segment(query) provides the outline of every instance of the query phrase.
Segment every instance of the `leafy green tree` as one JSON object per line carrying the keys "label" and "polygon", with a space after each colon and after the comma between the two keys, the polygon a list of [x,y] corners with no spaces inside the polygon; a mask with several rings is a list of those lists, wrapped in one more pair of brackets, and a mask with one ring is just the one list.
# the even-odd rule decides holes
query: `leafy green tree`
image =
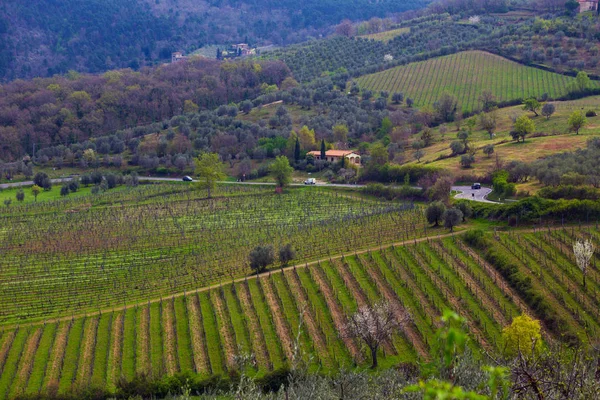
{"label": "leafy green tree", "polygon": [[482,109],[484,112],[488,112],[493,108],[494,108],[496,104],[496,100],[495,97],[492,92],[488,90],[484,90],[481,94],[478,99],[481,104],[482,104]]}
{"label": "leafy green tree", "polygon": [[482,129],[486,130],[490,137],[491,140],[492,138],[497,126],[497,117],[495,112],[492,112],[488,113],[481,113],[480,116],[480,124]]}
{"label": "leafy green tree", "polygon": [[257,274],[265,270],[268,265],[272,264],[275,260],[274,251],[273,246],[268,245],[266,246],[257,246],[250,252],[249,256],[249,260],[250,266]]}
{"label": "leafy green tree", "polygon": [[460,210],[462,213],[462,222],[465,222],[467,218],[471,217],[473,213],[473,208],[469,205],[467,201],[460,201],[456,206],[456,208]]}
{"label": "leafy green tree", "polygon": [[194,160],[195,164],[195,173],[201,181],[203,186],[207,191],[208,198],[211,198],[211,192],[215,187],[217,181],[225,179],[226,175],[224,171],[224,166],[219,159],[218,153],[202,153],[198,158]]}
{"label": "leafy green tree", "polygon": [[526,357],[530,357],[540,352],[543,346],[541,334],[541,323],[525,314],[514,318],[511,324],[503,329],[502,334],[505,355],[512,357],[521,354]]}
{"label": "leafy green tree", "polygon": [[571,130],[575,131],[577,135],[579,134],[579,130],[584,127],[587,123],[587,119],[582,111],[578,110],[575,110],[570,116],[568,120],[568,126],[569,126]]}
{"label": "leafy green tree", "polygon": [[535,131],[535,127],[534,123],[530,118],[525,115],[520,115],[516,120],[514,126],[514,131],[518,135],[517,142],[519,137],[522,138],[523,143],[527,134],[531,134]]}
{"label": "leafy green tree", "polygon": [[444,225],[447,229],[448,227],[452,233],[453,232],[453,228],[460,223],[463,219],[463,214],[459,209],[455,208],[451,208],[447,210],[443,213]]}
{"label": "leafy green tree", "polygon": [[443,219],[444,214],[446,210],[446,206],[440,201],[435,201],[428,206],[426,210],[426,218],[429,223],[434,225],[436,228],[439,224]]}
{"label": "leafy green tree", "polygon": [[70,193],[69,186],[67,185],[63,185],[62,187],[61,185],[60,194],[62,196],[66,196]]}
{"label": "leafy green tree", "polygon": [[434,104],[434,108],[439,118],[442,122],[449,122],[453,121],[456,113],[457,109],[458,102],[456,96],[445,91],[440,97]]}
{"label": "leafy green tree", "polygon": [[525,111],[529,111],[533,112],[535,116],[538,116],[538,112],[536,112],[540,109],[541,105],[538,100],[533,97],[526,99],[523,104],[523,110]]}
{"label": "leafy green tree", "polygon": [[291,177],[294,169],[290,166],[289,161],[286,156],[278,156],[275,161],[271,164],[269,169],[279,188],[283,188],[291,182]]}
{"label": "leafy green tree", "polygon": [[389,154],[387,150],[384,145],[378,142],[370,146],[369,150],[370,158],[368,163],[367,168],[378,167],[385,165],[388,161]]}
{"label": "leafy green tree", "polygon": [[31,189],[33,195],[35,199],[36,202],[37,200],[37,198],[40,193],[41,193],[42,189],[41,187],[37,185],[33,185]]}
{"label": "leafy green tree", "polygon": [[5,206],[8,207],[11,205],[12,201],[12,199],[8,198],[7,197],[4,201]]}

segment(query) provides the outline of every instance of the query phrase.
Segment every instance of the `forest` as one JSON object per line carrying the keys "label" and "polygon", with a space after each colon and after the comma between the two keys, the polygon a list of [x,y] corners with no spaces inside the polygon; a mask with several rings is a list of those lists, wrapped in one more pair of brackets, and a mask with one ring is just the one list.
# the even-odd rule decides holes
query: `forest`
{"label": "forest", "polygon": [[112,69],[129,67],[134,69],[167,61],[173,51],[191,52],[205,45],[250,42],[255,45],[271,44],[284,45],[331,33],[334,25],[345,18],[358,19],[378,17],[422,7],[427,3],[421,0],[387,1],[372,2],[364,0],[356,1],[336,0],[303,2],[302,12],[296,12],[297,4],[291,1],[232,1],[114,0],[59,0],[42,0],[28,3],[17,0],[7,0],[0,3],[0,81],[54,75],[72,70],[96,73]]}

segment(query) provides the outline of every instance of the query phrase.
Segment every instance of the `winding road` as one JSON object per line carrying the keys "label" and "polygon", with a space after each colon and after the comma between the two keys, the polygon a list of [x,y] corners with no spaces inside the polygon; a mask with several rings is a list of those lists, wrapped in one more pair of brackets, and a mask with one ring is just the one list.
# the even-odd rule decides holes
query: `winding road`
{"label": "winding road", "polygon": [[[485,198],[490,194],[492,190],[484,187],[475,190],[468,186],[452,186],[451,190],[461,192],[454,196],[457,199],[465,199],[479,202],[490,203],[495,203]],[[355,188],[361,188],[367,186],[360,184],[338,184],[318,183],[313,186],[326,187]],[[139,179],[145,181],[156,181],[177,182],[181,182],[181,178],[153,177],[144,177],[140,176]],[[27,186],[33,185],[33,181],[24,181],[19,182],[0,184],[0,189],[5,189],[14,187]],[[275,185],[275,182],[240,182],[222,181],[218,183],[229,184],[256,185]],[[65,182],[72,180],[72,177],[66,177],[51,180],[53,184]],[[291,186],[306,186],[302,183],[292,183]]]}

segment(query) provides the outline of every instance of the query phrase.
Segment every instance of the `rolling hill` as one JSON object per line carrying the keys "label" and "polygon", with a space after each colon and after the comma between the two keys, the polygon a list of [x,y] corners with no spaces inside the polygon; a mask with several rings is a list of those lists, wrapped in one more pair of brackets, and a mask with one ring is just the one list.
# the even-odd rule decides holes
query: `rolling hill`
{"label": "rolling hill", "polygon": [[356,79],[359,87],[377,92],[386,91],[390,93],[401,92],[414,100],[416,106],[432,105],[442,93],[448,92],[457,96],[460,108],[471,111],[479,108],[478,97],[485,90],[491,91],[499,102],[509,102],[534,96],[539,98],[545,93],[551,98],[558,98],[568,93],[568,86],[574,78],[525,66],[490,53],[479,51],[468,51],[409,64],[369,75],[362,76]]}

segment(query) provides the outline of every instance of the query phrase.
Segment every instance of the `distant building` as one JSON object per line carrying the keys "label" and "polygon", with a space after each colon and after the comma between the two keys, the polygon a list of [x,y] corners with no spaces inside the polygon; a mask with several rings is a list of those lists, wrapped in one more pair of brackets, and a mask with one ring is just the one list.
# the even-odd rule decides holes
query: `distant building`
{"label": "distant building", "polygon": [[184,56],[182,52],[176,52],[172,53],[171,63],[174,63],[180,61],[186,60],[189,58],[186,56]]}
{"label": "distant building", "polygon": [[589,11],[596,11],[598,8],[598,0],[578,0],[579,4],[579,12],[581,13]]}
{"label": "distant building", "polygon": [[[325,161],[330,162],[339,162],[343,156],[344,157],[349,160],[352,164],[360,165],[361,160],[361,156],[352,151],[348,150],[327,150],[325,153]],[[311,151],[307,154],[313,155],[316,160],[321,160],[321,151]]]}

